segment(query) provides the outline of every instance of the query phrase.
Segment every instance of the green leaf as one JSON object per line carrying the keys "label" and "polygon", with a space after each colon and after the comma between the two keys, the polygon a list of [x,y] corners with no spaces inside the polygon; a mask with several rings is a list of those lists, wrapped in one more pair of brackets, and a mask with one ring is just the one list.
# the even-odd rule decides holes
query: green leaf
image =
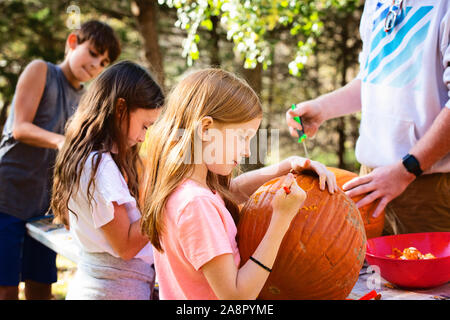
{"label": "green leaf", "polygon": [[191,56],[192,60],[196,60],[199,59],[199,51],[191,51],[190,54],[190,58]]}
{"label": "green leaf", "polygon": [[49,16],[50,10],[48,7],[43,9],[35,13],[34,16],[37,20],[42,21],[46,19]]}
{"label": "green leaf", "polygon": [[201,23],[201,27],[202,26],[206,28],[210,31],[213,29],[213,24],[211,20],[209,19],[205,19],[207,20],[203,20]]}

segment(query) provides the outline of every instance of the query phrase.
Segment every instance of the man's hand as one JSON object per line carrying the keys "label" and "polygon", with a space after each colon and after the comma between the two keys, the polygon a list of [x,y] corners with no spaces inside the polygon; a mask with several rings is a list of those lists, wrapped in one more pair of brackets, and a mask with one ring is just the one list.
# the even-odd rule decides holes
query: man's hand
{"label": "man's hand", "polygon": [[392,165],[376,168],[372,172],[365,176],[354,178],[343,185],[343,189],[350,198],[363,194],[367,194],[365,197],[356,203],[357,207],[359,208],[371,203],[377,199],[381,199],[373,214],[374,218],[378,217],[389,202],[399,196],[408,186],[416,178],[414,174],[410,173],[406,170],[401,162]]}
{"label": "man's hand", "polygon": [[[295,110],[289,109],[286,113],[286,120],[291,136],[299,138],[297,131],[303,129],[306,134],[310,137],[314,136],[325,119],[321,109],[320,105],[317,100],[311,100],[297,104]],[[303,127],[297,122],[293,118],[298,116],[302,117]]]}

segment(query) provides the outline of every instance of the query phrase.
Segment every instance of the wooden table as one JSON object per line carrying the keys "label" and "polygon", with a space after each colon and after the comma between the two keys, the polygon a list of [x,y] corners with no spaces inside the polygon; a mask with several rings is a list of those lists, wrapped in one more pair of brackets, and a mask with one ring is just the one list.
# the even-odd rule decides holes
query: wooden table
{"label": "wooden table", "polygon": [[[450,300],[450,282],[444,285],[434,288],[426,290],[418,290],[410,291],[397,288],[382,278],[378,273],[374,272],[370,266],[369,267],[366,262],[361,270],[359,278],[352,291],[349,295],[347,299],[358,299],[369,292],[374,290],[381,295],[381,300]],[[28,232],[30,236],[39,241],[59,254],[71,260],[76,263],[79,259],[79,250],[69,231],[66,230],[63,225],[58,225],[52,224],[53,217],[47,217],[42,219],[27,223]]]}

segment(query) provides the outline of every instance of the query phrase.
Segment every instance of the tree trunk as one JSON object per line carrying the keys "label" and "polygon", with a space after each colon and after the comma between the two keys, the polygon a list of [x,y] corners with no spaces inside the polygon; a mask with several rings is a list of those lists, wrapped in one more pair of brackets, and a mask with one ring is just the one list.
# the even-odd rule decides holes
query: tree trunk
{"label": "tree trunk", "polygon": [[[241,166],[242,171],[246,172],[260,168],[264,166],[265,154],[261,154],[267,152],[267,145],[262,145],[263,143],[267,144],[267,139],[260,139],[260,133],[264,133],[264,131],[258,130],[258,132],[252,141],[251,146],[251,151],[252,155]],[[242,65],[241,73],[244,78],[253,89],[261,100],[262,82],[262,64],[259,63],[254,69],[245,69]]]}
{"label": "tree trunk", "polygon": [[3,128],[6,121],[7,120],[8,110],[10,102],[8,101],[4,101],[2,108],[0,110],[0,137],[3,130]]}
{"label": "tree trunk", "polygon": [[[275,93],[275,84],[276,72],[275,68],[276,64],[275,53],[275,45],[272,45],[271,50],[271,57],[272,63],[269,67],[268,72],[269,70],[269,82],[268,87],[267,106],[268,110],[267,111],[269,115],[274,114],[273,106]],[[271,127],[270,118],[265,127],[267,129],[269,136],[268,138],[270,138],[270,133]]]}
{"label": "tree trunk", "polygon": [[260,98],[261,94],[262,88],[262,64],[258,63],[256,67],[253,69],[245,69],[242,65],[241,73],[244,78],[257,94]]}
{"label": "tree trunk", "polygon": [[138,23],[139,29],[144,41],[145,55],[149,65],[148,67],[151,72],[156,78],[164,92],[165,90],[164,84],[165,78],[164,74],[163,59],[158,40],[158,4],[156,0],[136,0],[135,3],[138,10],[134,10]]}
{"label": "tree trunk", "polygon": [[219,18],[216,16],[211,16],[210,18],[212,22],[213,27],[210,33],[211,38],[210,63],[212,67],[220,67],[221,65],[221,61],[219,53],[219,45],[220,37],[217,30],[219,22]]}
{"label": "tree trunk", "polygon": [[[342,64],[341,73],[341,88],[347,84],[347,71],[349,67],[349,62],[347,58],[349,51],[347,46],[348,34],[346,16],[342,20],[342,35],[340,47],[341,47],[341,66]],[[339,137],[338,146],[338,160],[339,158],[338,166],[345,169],[348,168],[344,158],[345,152],[345,142],[347,138],[345,130],[346,128],[346,117],[339,117],[338,122],[337,129]]]}

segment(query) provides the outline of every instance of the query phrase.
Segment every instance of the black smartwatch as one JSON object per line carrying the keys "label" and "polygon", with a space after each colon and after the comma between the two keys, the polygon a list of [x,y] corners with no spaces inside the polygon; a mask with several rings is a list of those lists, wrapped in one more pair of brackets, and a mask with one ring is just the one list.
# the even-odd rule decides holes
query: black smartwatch
{"label": "black smartwatch", "polygon": [[405,155],[402,159],[402,162],[407,171],[414,174],[416,177],[420,176],[423,172],[420,167],[420,164],[418,160],[412,155],[408,153],[409,154]]}

